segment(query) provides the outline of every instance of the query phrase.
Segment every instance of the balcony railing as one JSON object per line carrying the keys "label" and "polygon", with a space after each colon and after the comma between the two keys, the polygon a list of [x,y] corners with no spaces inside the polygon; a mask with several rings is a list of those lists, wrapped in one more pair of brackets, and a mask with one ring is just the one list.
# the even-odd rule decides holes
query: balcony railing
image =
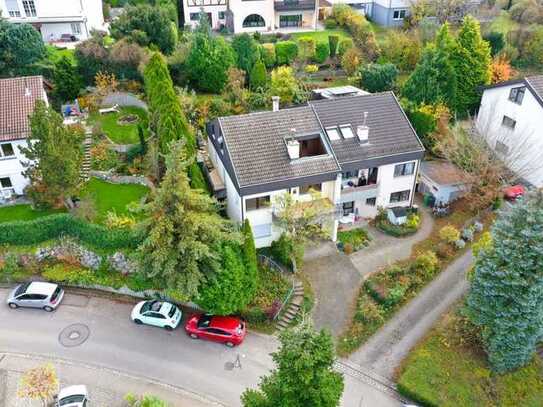
{"label": "balcony railing", "polygon": [[374,198],[377,196],[378,184],[368,184],[370,185],[358,186],[346,187],[341,190],[340,202],[364,201],[369,198]]}
{"label": "balcony railing", "polygon": [[275,11],[282,11],[303,10],[314,10],[316,6],[316,0],[284,0],[282,1],[275,1],[274,5]]}

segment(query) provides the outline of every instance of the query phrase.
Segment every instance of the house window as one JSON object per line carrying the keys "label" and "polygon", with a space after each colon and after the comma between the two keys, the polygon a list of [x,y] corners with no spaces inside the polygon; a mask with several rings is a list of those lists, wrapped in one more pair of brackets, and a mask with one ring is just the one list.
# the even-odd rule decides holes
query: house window
{"label": "house window", "polygon": [[415,162],[411,162],[409,163],[399,164],[395,166],[394,173],[394,177],[406,176],[411,175],[414,173],[415,167]]}
{"label": "house window", "polygon": [[376,197],[372,197],[374,198],[367,198],[366,201],[366,205],[371,206],[375,206],[376,204]]}
{"label": "house window", "polygon": [[350,171],[346,172],[343,172],[342,174],[342,178],[344,179],[357,178],[358,176],[358,171]]}
{"label": "house window", "polygon": [[344,126],[340,126],[340,129],[342,134],[345,139],[353,138],[354,136],[352,129],[350,125],[342,125]]}
{"label": "house window", "polygon": [[502,126],[506,127],[512,130],[515,128],[516,124],[516,120],[513,119],[505,115],[504,116],[502,122]]}
{"label": "house window", "polygon": [[350,201],[352,202],[347,202],[343,203],[343,216],[347,216],[352,213],[354,213],[354,201]]}
{"label": "house window", "polygon": [[394,10],[393,15],[393,19],[396,20],[401,20],[405,18],[406,16],[406,10],[404,9],[400,10]]}
{"label": "house window", "polygon": [[12,187],[12,183],[9,177],[3,177],[5,178],[0,178],[0,187],[3,188],[10,188]]}
{"label": "house window", "polygon": [[510,92],[509,99],[511,101],[517,104],[521,105],[522,103],[526,88],[525,86],[521,87],[512,88]]}
{"label": "house window", "polygon": [[36,11],[35,2],[34,0],[23,0],[23,6],[27,17],[36,17],[37,15]]}
{"label": "house window", "polygon": [[200,17],[200,13],[190,13],[190,21],[199,21]]}
{"label": "house window", "polygon": [[298,14],[294,15],[281,15],[279,16],[280,20],[279,22],[280,24],[280,28],[291,27],[301,27],[302,25],[302,16],[301,14]]}
{"label": "house window", "polygon": [[71,26],[72,34],[76,35],[80,35],[81,33],[81,27],[80,23],[71,23]]}
{"label": "house window", "polygon": [[302,194],[308,194],[310,191],[321,192],[322,188],[322,184],[312,184],[314,185],[309,185],[301,186],[299,189],[299,193]]}
{"label": "house window", "polygon": [[262,16],[261,16],[257,14],[251,14],[244,19],[243,24],[242,23],[243,28],[259,27],[263,27],[265,26],[265,22]]}
{"label": "house window", "polygon": [[14,157],[15,155],[13,147],[11,143],[7,143],[5,144],[1,144],[0,147],[0,158],[3,158]]}
{"label": "house window", "polygon": [[495,148],[496,152],[500,153],[498,154],[506,155],[508,154],[509,148],[506,144],[500,141],[496,141]]}
{"label": "house window", "polygon": [[246,199],[246,210],[248,211],[262,209],[270,207],[271,203],[270,196],[264,196],[256,198]]}
{"label": "house window", "polygon": [[405,190],[403,191],[395,192],[390,195],[390,203],[396,203],[408,201],[410,197],[410,190]]}
{"label": "house window", "polygon": [[225,18],[225,12],[223,11],[219,11],[218,14],[218,19],[220,20],[224,20]]}
{"label": "house window", "polygon": [[21,17],[21,15],[18,4],[17,0],[6,0],[6,4],[9,16],[12,17]]}

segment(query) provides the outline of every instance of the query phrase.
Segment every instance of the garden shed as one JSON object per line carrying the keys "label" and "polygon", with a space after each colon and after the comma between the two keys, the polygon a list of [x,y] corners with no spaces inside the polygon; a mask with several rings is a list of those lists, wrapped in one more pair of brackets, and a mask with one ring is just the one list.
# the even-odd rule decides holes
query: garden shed
{"label": "garden shed", "polygon": [[406,207],[392,207],[387,210],[387,217],[390,223],[394,225],[402,225],[406,223],[408,215],[408,208]]}
{"label": "garden shed", "polygon": [[441,160],[425,161],[421,162],[420,171],[420,178],[418,187],[418,191],[423,194],[428,194],[432,196],[435,203],[448,204],[459,198],[469,190],[469,186],[465,183],[465,177],[462,171],[452,163]]}

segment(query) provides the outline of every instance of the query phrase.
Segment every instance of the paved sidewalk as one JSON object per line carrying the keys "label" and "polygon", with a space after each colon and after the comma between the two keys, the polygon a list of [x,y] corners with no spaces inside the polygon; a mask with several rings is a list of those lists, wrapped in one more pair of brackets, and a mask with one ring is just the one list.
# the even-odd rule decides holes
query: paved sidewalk
{"label": "paved sidewalk", "polygon": [[419,210],[423,213],[421,227],[415,234],[407,237],[399,238],[387,235],[374,227],[369,227],[368,229],[372,239],[369,246],[349,256],[353,264],[363,277],[399,260],[407,258],[411,255],[412,247],[417,243],[425,239],[431,234],[434,223],[434,219],[429,208],[419,205]]}
{"label": "paved sidewalk", "polygon": [[473,261],[473,254],[469,250],[449,266],[427,286],[412,300],[401,309],[396,315],[363,346],[349,357],[350,361],[364,366],[391,380],[395,370],[413,347],[420,341],[449,307],[457,301],[467,292],[469,285],[466,279],[466,273],[469,269]]}
{"label": "paved sidewalk", "polygon": [[132,393],[137,395],[152,394],[157,396],[177,407],[199,407],[222,406],[222,404],[205,400],[204,398],[190,393],[184,390],[156,382],[117,372],[110,369],[79,364],[63,360],[18,354],[0,354],[0,406],[19,407],[40,407],[40,402],[17,398],[17,391],[21,374],[28,369],[48,363],[54,363],[61,387],[78,384],[85,384],[88,388],[93,407],[123,407],[127,405],[123,400],[126,393]]}

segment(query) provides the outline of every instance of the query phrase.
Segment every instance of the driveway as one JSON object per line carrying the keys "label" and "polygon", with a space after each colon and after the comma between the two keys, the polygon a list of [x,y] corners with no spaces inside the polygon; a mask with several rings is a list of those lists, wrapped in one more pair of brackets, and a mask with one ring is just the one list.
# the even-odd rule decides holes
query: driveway
{"label": "driveway", "polygon": [[466,273],[473,262],[473,254],[469,251],[451,264],[413,299],[407,304],[382,328],[374,335],[357,351],[349,357],[350,361],[364,366],[389,379],[393,378],[395,370],[413,347],[422,339],[446,310],[457,301],[467,292],[469,284],[466,278]]}
{"label": "driveway", "polygon": [[352,312],[355,306],[356,299],[361,282],[361,275],[353,265],[349,257],[338,250],[333,242],[325,242],[316,247],[309,247],[305,256],[303,271],[310,282],[315,295],[315,305],[312,312],[313,323],[317,329],[328,328],[336,338],[349,325]]}
{"label": "driveway", "polygon": [[363,277],[388,265],[400,260],[410,257],[412,248],[417,243],[425,239],[431,234],[434,223],[434,219],[429,208],[419,205],[419,210],[423,213],[421,227],[415,234],[407,237],[399,238],[387,235],[374,227],[367,227],[372,239],[369,246],[349,256],[355,267]]}
{"label": "driveway", "polygon": [[[240,395],[246,388],[257,386],[260,376],[268,374],[274,365],[269,354],[277,349],[278,342],[275,337],[250,332],[242,346],[232,349],[215,343],[190,340],[181,328],[171,332],[147,326],[137,326],[129,320],[129,316],[133,303],[122,302],[82,295],[67,294],[64,303],[53,313],[46,313],[40,310],[23,309],[11,310],[4,304],[0,305],[0,359],[3,354],[20,354],[66,361],[77,366],[93,366],[87,370],[92,375],[100,374],[93,369],[102,368],[141,378],[147,382],[175,388],[184,394],[196,394],[228,406],[240,406]],[[384,407],[397,407],[401,405],[396,397],[373,383],[368,374],[350,369],[345,372],[345,390],[342,403],[343,407],[377,406]],[[66,346],[66,337],[60,334],[75,323],[83,325],[82,331],[88,333],[82,342],[73,346]],[[190,403],[184,404],[186,398],[178,398],[173,405],[192,407]],[[103,380],[100,385],[103,391],[116,385]],[[0,288],[0,299],[5,298],[9,290]],[[89,389],[91,393],[96,389],[91,385]],[[76,337],[76,343],[83,337]]]}

